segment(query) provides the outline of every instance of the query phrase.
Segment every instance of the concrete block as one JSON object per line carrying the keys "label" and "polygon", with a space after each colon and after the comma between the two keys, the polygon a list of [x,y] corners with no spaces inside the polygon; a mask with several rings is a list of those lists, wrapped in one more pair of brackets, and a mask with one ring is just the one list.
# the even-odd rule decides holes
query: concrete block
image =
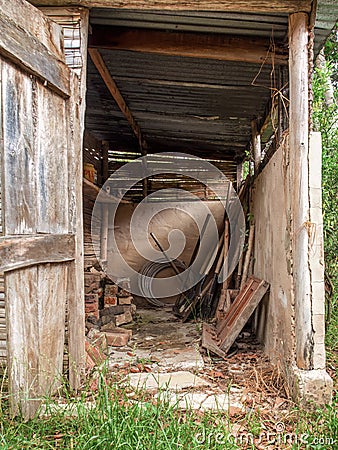
{"label": "concrete block", "polygon": [[176,371],[178,372],[166,373],[138,373],[129,375],[128,381],[132,387],[136,388],[153,390],[156,389],[165,389],[174,391],[178,391],[189,388],[205,387],[210,385],[210,383],[188,371]]}
{"label": "concrete block", "polygon": [[324,371],[326,364],[326,358],[325,343],[323,342],[321,343],[315,343],[313,349],[313,365],[314,369],[323,369]]}
{"label": "concrete block", "polygon": [[293,368],[293,380],[292,391],[294,399],[299,402],[300,406],[310,410],[319,407],[321,407],[332,402],[333,381],[332,380],[325,370],[311,370],[307,371],[297,368]]}
{"label": "concrete block", "polygon": [[324,315],[325,313],[325,288],[324,281],[321,281],[317,282],[313,282],[312,285],[312,310],[313,314],[318,315]]}
{"label": "concrete block", "polygon": [[120,328],[116,328],[105,332],[108,347],[109,346],[117,347],[121,347],[126,346],[130,338],[130,335],[129,330],[127,330]]}
{"label": "concrete block", "polygon": [[314,333],[314,339],[315,343],[323,343],[325,339],[325,316],[322,314],[313,314],[312,320]]}

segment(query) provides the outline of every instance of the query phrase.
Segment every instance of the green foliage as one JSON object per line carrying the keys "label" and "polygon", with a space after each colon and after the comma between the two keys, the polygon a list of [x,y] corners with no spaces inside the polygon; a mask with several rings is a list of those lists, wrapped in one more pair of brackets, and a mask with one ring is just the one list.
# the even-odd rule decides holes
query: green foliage
{"label": "green foliage", "polygon": [[[189,450],[231,450],[264,448],[313,449],[321,449],[336,448],[338,435],[337,398],[333,400],[333,405],[310,413],[298,408],[291,409],[288,414],[280,410],[280,417],[260,413],[253,408],[246,415],[242,414],[232,418],[222,411],[204,412],[189,410],[183,411],[165,401],[170,392],[162,392],[161,400],[152,398],[144,391],[132,392],[123,389],[114,383],[108,384],[102,373],[96,393],[89,391],[76,398],[64,398],[62,404],[47,400],[39,415],[28,422],[19,417],[11,418],[4,402],[0,411],[0,448],[4,450],[17,449],[42,449],[89,450],[93,449],[150,450],[172,450],[176,449]],[[282,429],[277,428],[277,424],[282,425]],[[306,436],[306,447],[303,440]]]}
{"label": "green foliage", "polygon": [[[313,123],[315,131],[320,131],[322,135],[323,153],[323,169],[322,173],[323,203],[324,237],[326,273],[333,286],[333,292],[329,300],[331,313],[330,316],[330,324],[327,331],[327,337],[328,353],[333,364],[338,364],[338,272],[338,251],[337,253],[338,239],[337,233],[338,227],[337,200],[338,200],[338,109],[337,105],[338,87],[338,35],[336,29],[327,42],[325,49],[326,63],[326,67],[321,70],[316,68],[313,84],[314,101],[313,104]],[[334,104],[328,106],[325,99],[325,91],[327,90],[330,79],[333,84],[336,101]]]}

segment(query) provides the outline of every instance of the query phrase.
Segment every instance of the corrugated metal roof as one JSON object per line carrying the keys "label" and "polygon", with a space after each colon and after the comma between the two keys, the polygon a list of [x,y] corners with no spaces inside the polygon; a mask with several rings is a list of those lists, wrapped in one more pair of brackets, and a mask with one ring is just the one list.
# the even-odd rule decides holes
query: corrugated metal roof
{"label": "corrugated metal roof", "polygon": [[[276,93],[278,69],[267,65],[136,52],[121,50],[99,49],[104,61],[139,125],[148,144],[151,152],[172,150],[239,161],[244,158],[251,134],[251,120],[263,118],[272,96]],[[211,33],[268,39],[282,45],[287,43],[288,14],[249,14],[195,11],[143,11],[93,8],[89,19],[94,29],[96,25],[156,30]],[[87,126],[101,139],[109,140],[116,150],[138,151],[138,144],[127,121],[118,108],[93,63],[89,60],[88,69]],[[316,51],[323,43],[334,23],[338,8],[336,0],[324,0],[319,2],[316,26]],[[232,164],[230,169],[234,175],[236,166]]]}
{"label": "corrugated metal roof", "polygon": [[201,11],[177,11],[173,12],[169,11],[153,11],[125,10],[98,8],[91,11],[91,23],[93,24],[142,28],[165,30],[186,31],[227,34],[241,36],[253,36],[270,37],[273,31],[274,36],[279,39],[283,39],[286,35],[288,19],[287,14],[257,14],[249,13],[245,14]]}

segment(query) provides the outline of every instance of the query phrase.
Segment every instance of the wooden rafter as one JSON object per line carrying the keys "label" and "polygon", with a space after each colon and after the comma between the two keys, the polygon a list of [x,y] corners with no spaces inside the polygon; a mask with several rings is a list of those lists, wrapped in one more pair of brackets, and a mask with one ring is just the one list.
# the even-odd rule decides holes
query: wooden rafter
{"label": "wooden rafter", "polygon": [[112,8],[138,9],[145,10],[177,10],[222,11],[245,12],[257,12],[288,13],[301,11],[306,12],[310,12],[312,0],[217,0],[145,0],[77,0],[75,3],[74,0],[31,0],[32,3],[38,6],[67,6],[76,4],[79,6],[93,7]]}
{"label": "wooden rafter", "polygon": [[89,46],[93,48],[103,48],[117,50],[125,50],[149,53],[187,57],[205,58],[226,61],[236,61],[260,64],[264,63],[286,65],[288,58],[288,52],[282,45],[274,44],[274,50],[272,54],[269,39],[236,37],[219,34],[210,34],[190,32],[169,32],[154,30],[137,29],[115,28],[97,25],[93,27],[93,32],[90,38]]}
{"label": "wooden rafter", "polygon": [[140,128],[126,102],[111,75],[98,49],[90,48],[89,51],[90,56],[94,64],[101,76],[109,91],[117,104],[119,108],[126,118],[130,125],[134,133],[138,140],[142,154],[146,154],[147,144],[143,136]]}

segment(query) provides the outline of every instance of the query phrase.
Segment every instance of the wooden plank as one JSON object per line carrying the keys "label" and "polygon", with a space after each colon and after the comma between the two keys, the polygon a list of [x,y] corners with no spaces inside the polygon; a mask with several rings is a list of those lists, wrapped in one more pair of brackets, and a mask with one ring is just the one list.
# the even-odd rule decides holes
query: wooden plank
{"label": "wooden plank", "polygon": [[[62,42],[64,42],[65,52],[67,56],[67,65],[74,70],[79,77],[80,81],[81,120],[81,129],[85,129],[84,128],[87,82],[86,76],[87,70],[87,50],[89,21],[89,9],[85,8],[73,7],[66,8],[62,7],[55,8],[49,7],[40,8],[46,16],[50,17],[55,22],[61,26],[64,31],[64,35],[62,38]],[[74,45],[73,39],[66,38],[66,34],[70,32],[75,35],[75,31],[71,28],[78,22],[79,32],[79,48]],[[78,63],[78,57],[80,53],[81,64]],[[72,58],[76,64],[72,64]],[[70,53],[72,57],[70,58]]]}
{"label": "wooden plank", "polygon": [[37,210],[36,229],[38,233],[63,233],[68,232],[68,179],[67,175],[68,167],[68,142],[67,137],[68,131],[67,126],[68,122],[67,117],[67,102],[62,98],[40,83],[37,83],[36,92],[36,111],[38,131],[35,142],[36,186],[36,190],[35,209]]}
{"label": "wooden plank", "polygon": [[0,38],[0,54],[30,74],[35,75],[64,97],[69,97],[69,70],[63,61],[59,60],[56,56],[48,51],[45,46],[32,35],[17,25],[7,17],[3,15],[0,18],[0,27],[1,31]]}
{"label": "wooden plank", "polygon": [[101,238],[100,247],[101,245],[100,253],[100,257],[101,261],[105,261],[106,262],[108,258],[108,241],[109,213],[109,208],[108,204],[102,204],[101,208],[102,212],[101,234]]}
{"label": "wooden plank", "polygon": [[37,266],[8,273],[6,280],[7,316],[7,320],[8,340],[7,344],[8,352],[8,368],[11,410],[14,415],[18,414],[21,411],[25,418],[33,417],[40,402],[36,401],[38,389],[39,345],[39,329],[38,316],[39,318],[38,289]]}
{"label": "wooden plank", "polygon": [[0,238],[0,270],[6,272],[16,270],[16,269],[49,262],[61,262],[73,260],[75,257],[75,240],[74,235],[68,234],[59,235],[48,234],[44,235],[32,235],[5,237]]}
{"label": "wooden plank", "polygon": [[308,59],[308,15],[301,13],[289,16],[289,38],[290,60],[289,69],[290,103],[289,108],[290,120],[289,127],[291,182],[292,190],[291,204],[293,243],[292,251],[293,263],[295,313],[296,355],[297,366],[301,369],[308,370],[312,369],[313,350],[311,351],[313,344],[313,336],[311,296],[311,277],[309,265],[309,236],[307,226],[310,222],[309,187],[309,167],[308,160],[309,156],[308,81],[309,66]]}
{"label": "wooden plank", "polygon": [[[76,5],[90,7],[137,9],[144,10],[167,10],[218,11],[249,12],[268,12],[275,13],[279,12],[288,13],[301,11],[310,12],[311,8],[311,0],[224,0],[184,0],[186,1],[178,0],[77,0]],[[75,0],[31,0],[32,3],[38,6],[60,6],[73,5]]]}
{"label": "wooden plank", "polygon": [[90,56],[94,64],[101,76],[108,89],[121,111],[125,116],[131,126],[134,133],[138,140],[141,150],[147,148],[147,144],[142,135],[141,129],[137,123],[124,99],[117,86],[115,82],[112,78],[108,69],[100,53],[97,49],[91,48],[90,47],[89,52]]}
{"label": "wooden plank", "polygon": [[203,326],[203,332],[202,345],[206,348],[218,355],[224,357],[234,343],[236,338],[241,331],[268,289],[269,287],[268,283],[251,276],[239,293],[224,317],[217,323],[216,327],[208,326]]}
{"label": "wooden plank", "polygon": [[60,61],[65,61],[62,30],[56,23],[50,20],[41,12],[26,1],[22,0],[17,0],[9,2],[6,0],[0,0],[0,15],[7,18],[16,24],[20,24],[21,28],[33,36],[45,46],[49,52],[53,53]]}
{"label": "wooden plank", "polygon": [[81,112],[82,104],[80,105],[78,80],[76,74],[71,74],[70,83],[72,94],[68,107],[69,128],[70,132],[69,137],[68,153],[69,219],[69,232],[75,233],[75,259],[74,263],[70,263],[68,270],[68,289],[67,296],[68,314],[67,318],[68,324],[69,383],[72,388],[77,390],[80,385],[85,366],[85,322],[84,299],[84,292],[83,227],[82,176],[83,161],[83,131],[81,117]]}
{"label": "wooden plank", "polygon": [[261,161],[261,137],[259,132],[258,131],[257,126],[257,122],[258,121],[254,120],[251,122],[252,136],[252,143],[254,162],[254,166],[255,174],[259,173],[258,172]]}
{"label": "wooden plank", "polygon": [[241,331],[259,303],[268,289],[269,285],[264,281],[251,277],[242,289],[229,310],[221,324],[222,326],[218,331],[218,336],[221,341],[220,346],[221,349],[226,352],[228,351],[238,335]]}
{"label": "wooden plank", "polygon": [[[34,126],[33,113],[27,115],[27,111],[35,112],[36,104],[33,92],[36,88],[36,82],[27,75],[20,72],[11,64],[2,59],[2,105],[3,148],[2,161],[3,167],[2,192],[4,219],[4,228],[7,234],[27,234],[36,232],[35,224],[36,220],[36,187],[35,183],[36,165],[33,135]],[[11,205],[20,205],[20,208],[13,208],[7,213],[6,207]]]}
{"label": "wooden plank", "polygon": [[38,267],[38,286],[39,286],[37,302],[39,306],[38,312],[39,340],[38,346],[39,350],[39,366],[38,370],[39,392],[42,396],[51,393],[64,382],[62,379],[65,330],[65,307],[67,287],[67,264],[46,264]]}
{"label": "wooden plank", "polygon": [[188,57],[214,59],[225,61],[238,61],[259,64],[266,63],[264,64],[286,65],[288,56],[287,50],[283,46],[276,43],[273,54],[269,51],[271,44],[269,39],[230,37],[226,35],[218,34],[168,32],[164,31],[139,29],[114,28],[106,26],[93,26],[93,32],[90,38],[89,47],[94,48],[104,48],[116,50],[124,50]]}

